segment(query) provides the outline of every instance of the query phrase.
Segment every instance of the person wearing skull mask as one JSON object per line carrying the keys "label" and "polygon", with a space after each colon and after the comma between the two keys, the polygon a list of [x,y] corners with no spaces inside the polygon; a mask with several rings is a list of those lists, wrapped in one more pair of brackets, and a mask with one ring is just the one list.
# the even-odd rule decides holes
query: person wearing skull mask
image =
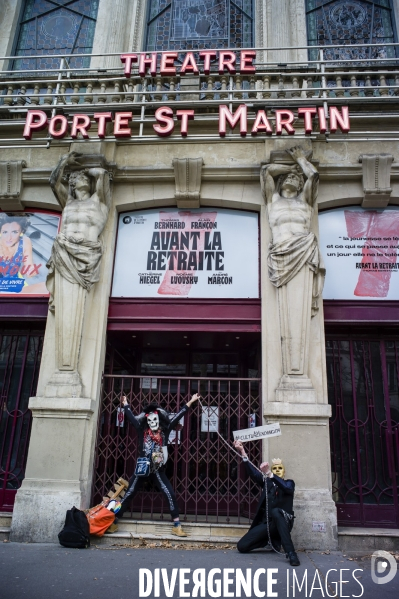
{"label": "person wearing skull mask", "polygon": [[[238,552],[244,553],[267,546],[269,541],[268,534],[269,530],[272,545],[279,552],[282,545],[291,566],[299,566],[300,562],[295,550],[290,533],[292,529],[294,520],[293,503],[295,484],[293,480],[284,480],[285,469],[280,458],[273,459],[271,470],[268,462],[261,463],[259,467],[264,476],[250,463],[241,441],[234,441],[234,446],[241,454],[247,474],[262,490],[256,513],[249,531],[241,538],[237,545]],[[268,525],[266,511],[266,492],[267,497]]]}
{"label": "person wearing skull mask", "polygon": [[[172,534],[183,537],[188,536],[181,527],[177,502],[173,489],[165,473],[165,465],[167,458],[167,445],[170,432],[177,427],[180,420],[195,401],[199,400],[199,394],[194,394],[184,407],[176,414],[171,416],[156,404],[152,403],[144,407],[144,411],[138,416],[134,416],[128,404],[126,396],[122,395],[122,402],[126,418],[134,427],[138,433],[139,451],[139,457],[148,459],[150,463],[150,469],[147,478],[153,481],[158,489],[162,491],[167,500],[173,521]],[[121,518],[139,489],[143,478],[135,473],[130,479],[128,488],[121,505],[117,520]]]}

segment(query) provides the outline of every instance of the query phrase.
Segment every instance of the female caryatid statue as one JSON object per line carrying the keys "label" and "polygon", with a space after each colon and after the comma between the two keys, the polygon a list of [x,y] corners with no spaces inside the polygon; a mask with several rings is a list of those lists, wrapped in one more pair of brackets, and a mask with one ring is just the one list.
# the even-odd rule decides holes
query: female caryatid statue
{"label": "female caryatid statue", "polygon": [[272,235],[268,256],[268,273],[270,281],[278,289],[283,361],[283,375],[281,386],[291,386],[308,388],[312,386],[307,374],[309,325],[311,316],[315,315],[318,309],[318,301],[322,291],[325,273],[316,236],[311,230],[311,222],[317,198],[319,176],[314,166],[308,161],[302,148],[294,147],[286,151],[293,160],[295,164],[280,164],[272,163],[261,168],[261,184],[268,208],[268,217]]}

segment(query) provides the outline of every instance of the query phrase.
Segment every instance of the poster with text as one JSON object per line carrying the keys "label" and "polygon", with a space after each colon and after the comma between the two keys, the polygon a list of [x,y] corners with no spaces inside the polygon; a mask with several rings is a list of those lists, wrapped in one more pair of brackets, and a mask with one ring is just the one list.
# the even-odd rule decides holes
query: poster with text
{"label": "poster with text", "polygon": [[120,214],[113,283],[112,297],[144,297],[221,298],[259,298],[259,267],[258,214],[249,212],[210,208],[196,209],[158,209]]}
{"label": "poster with text", "polygon": [[399,207],[389,207],[382,209],[363,209],[359,207],[349,207],[325,211],[319,214],[320,246],[326,268],[326,278],[323,294],[324,299],[399,300]]}
{"label": "poster with text", "polygon": [[50,257],[52,245],[59,228],[60,215],[42,212],[0,212],[0,295],[49,295],[45,283],[47,275],[46,263]]}

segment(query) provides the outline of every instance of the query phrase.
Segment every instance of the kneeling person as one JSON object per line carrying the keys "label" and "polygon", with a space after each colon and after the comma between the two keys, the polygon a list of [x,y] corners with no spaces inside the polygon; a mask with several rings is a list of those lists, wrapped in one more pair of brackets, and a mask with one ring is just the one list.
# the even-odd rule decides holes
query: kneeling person
{"label": "kneeling person", "polygon": [[[288,557],[291,566],[299,566],[300,563],[293,544],[290,533],[292,529],[294,517],[293,506],[293,499],[295,488],[294,480],[284,480],[284,467],[280,459],[273,460],[273,465],[271,470],[268,462],[261,463],[260,469],[265,476],[261,475],[252,465],[249,461],[241,441],[235,441],[234,446],[241,454],[247,474],[262,490],[256,513],[249,531],[241,538],[237,545],[237,550],[243,553],[266,546],[269,542],[268,529],[271,537],[270,541],[275,549],[279,551],[282,545]],[[266,492],[268,503],[268,525],[266,511]]]}

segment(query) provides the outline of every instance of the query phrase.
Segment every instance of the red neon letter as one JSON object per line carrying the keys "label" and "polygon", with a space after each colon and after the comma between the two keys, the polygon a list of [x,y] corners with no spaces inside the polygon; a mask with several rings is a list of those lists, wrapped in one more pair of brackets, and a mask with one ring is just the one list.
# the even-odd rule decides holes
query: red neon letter
{"label": "red neon letter", "polygon": [[255,73],[255,66],[252,65],[253,61],[256,57],[256,52],[252,50],[247,51],[241,51],[240,58],[240,74],[248,74]]}
{"label": "red neon letter", "polygon": [[199,51],[199,56],[204,59],[204,64],[203,68],[204,74],[209,75],[210,71],[210,64],[211,58],[216,58],[216,51],[208,50],[204,50],[200,52]]}
{"label": "red neon letter", "polygon": [[[292,126],[294,119],[294,115],[292,111],[289,110],[280,110],[275,110],[276,118],[276,135],[281,135],[283,127],[287,132],[287,133],[291,135],[295,134],[295,130]],[[287,117],[284,120],[283,117]]]}
{"label": "red neon letter", "polygon": [[317,112],[317,111],[316,107],[302,107],[298,108],[298,116],[303,116],[304,118],[304,124],[305,134],[311,134],[313,131],[313,127],[312,118]]}
{"label": "red neon letter", "polygon": [[[68,122],[66,117],[62,115],[56,115],[50,120],[49,125],[49,134],[54,138],[62,138],[66,135],[68,128]],[[56,126],[59,122],[59,130],[56,130]]]}
{"label": "red neon letter", "polygon": [[178,52],[172,52],[166,53],[164,52],[161,54],[160,73],[163,76],[172,75],[176,75],[176,69],[174,66],[174,62],[178,57]]}
{"label": "red neon letter", "polygon": [[98,137],[103,138],[105,137],[106,133],[106,122],[108,122],[112,120],[112,116],[111,112],[107,112],[103,113],[95,113],[93,119],[98,122]]}
{"label": "red neon letter", "polygon": [[325,133],[327,130],[327,124],[325,112],[323,107],[318,107],[319,128],[320,133]]}
{"label": "red neon letter", "polygon": [[258,110],[257,115],[253,126],[251,132],[252,135],[256,135],[260,131],[264,131],[268,134],[272,134],[272,127],[271,127],[264,110]]}
{"label": "red neon letter", "polygon": [[234,52],[230,51],[221,51],[219,54],[219,74],[223,75],[225,67],[231,74],[236,74],[235,64],[236,60],[236,56]]}
{"label": "red neon letter", "polygon": [[187,70],[191,72],[193,73],[191,74],[198,74],[199,72],[198,66],[197,66],[193,52],[187,52],[181,67],[180,72],[181,75],[186,74]]}
{"label": "red neon letter", "polygon": [[28,140],[30,140],[32,136],[32,131],[38,131],[44,129],[47,125],[48,122],[46,113],[40,110],[28,110],[26,121],[23,133],[23,137]]}
{"label": "red neon letter", "polygon": [[173,110],[168,107],[161,107],[156,110],[155,115],[156,120],[160,123],[166,124],[163,127],[159,125],[153,125],[154,130],[159,136],[163,137],[168,136],[173,132],[175,124],[173,118]]}
{"label": "red neon letter", "polygon": [[340,114],[339,110],[336,106],[331,106],[329,110],[330,120],[330,133],[336,133],[338,126],[343,133],[348,133],[350,129],[349,115],[349,111],[347,106],[342,106],[342,114]]}
{"label": "red neon letter", "polygon": [[79,131],[83,138],[87,139],[89,136],[87,131],[91,126],[91,121],[89,116],[84,114],[74,114],[73,119],[71,133],[71,138],[76,138]]}
{"label": "red neon letter", "polygon": [[238,121],[240,121],[240,135],[245,136],[247,132],[247,105],[240,105],[233,116],[229,109],[226,105],[219,105],[219,136],[224,137],[226,133],[226,123],[227,121],[233,130]]}
{"label": "red neon letter", "polygon": [[177,110],[176,112],[176,116],[178,120],[181,120],[181,123],[180,132],[183,137],[186,137],[188,132],[188,120],[194,120],[194,110]]}
{"label": "red neon letter", "polygon": [[131,130],[129,126],[128,127],[129,120],[132,120],[132,112],[115,112],[114,131],[113,133],[116,138],[122,138],[131,137]]}
{"label": "red neon letter", "polygon": [[139,63],[139,74],[142,78],[146,75],[147,65],[149,66],[151,75],[154,76],[156,75],[156,71],[157,55],[156,53],[151,53],[151,58],[149,58],[144,54],[140,54]]}
{"label": "red neon letter", "polygon": [[126,64],[125,65],[124,73],[126,77],[130,77],[131,73],[132,66],[132,62],[137,62],[137,54],[122,54],[120,57],[121,61]]}

